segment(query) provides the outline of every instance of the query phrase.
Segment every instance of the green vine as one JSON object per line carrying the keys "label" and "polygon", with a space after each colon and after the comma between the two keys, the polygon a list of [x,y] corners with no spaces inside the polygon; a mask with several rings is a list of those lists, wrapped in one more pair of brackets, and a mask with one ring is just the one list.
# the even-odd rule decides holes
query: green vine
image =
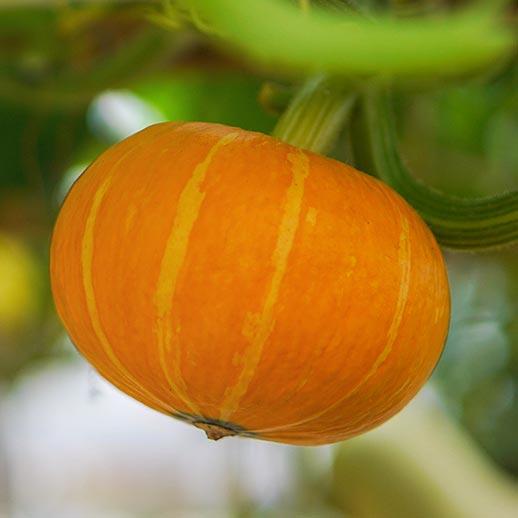
{"label": "green vine", "polygon": [[333,75],[377,76],[394,75],[400,77],[423,78],[454,77],[480,70],[509,54],[514,46],[513,33],[500,24],[494,8],[477,7],[444,17],[399,19],[385,15],[374,20],[347,11],[341,12],[312,6],[310,13],[303,12],[294,4],[277,0],[184,0],[180,2],[193,9],[220,38],[266,65],[313,73],[324,72]]}
{"label": "green vine", "polygon": [[421,215],[429,225],[440,243],[445,247],[468,250],[487,249],[518,243],[518,191],[511,192],[492,197],[474,199],[455,197],[442,193],[423,184],[414,177],[405,165],[399,153],[395,125],[388,92],[384,89],[372,87],[368,89],[363,99],[371,153],[377,176],[398,191]]}

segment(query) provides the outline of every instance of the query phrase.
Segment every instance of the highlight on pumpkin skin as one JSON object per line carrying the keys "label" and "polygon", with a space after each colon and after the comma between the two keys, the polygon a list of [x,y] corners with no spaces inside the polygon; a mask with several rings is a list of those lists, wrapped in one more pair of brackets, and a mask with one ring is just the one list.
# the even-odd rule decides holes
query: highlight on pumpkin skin
{"label": "highlight on pumpkin skin", "polygon": [[54,231],[51,250],[52,287],[59,314],[79,351],[113,384],[150,407],[196,426],[213,439],[234,435],[295,444],[323,444],[338,441],[377,426],[396,413],[417,393],[432,371],[442,351],[449,320],[449,292],[443,258],[433,236],[416,212],[396,193],[377,180],[336,161],[297,148],[265,135],[209,123],[165,123],[152,126],[110,148],[80,177],[65,200]]}

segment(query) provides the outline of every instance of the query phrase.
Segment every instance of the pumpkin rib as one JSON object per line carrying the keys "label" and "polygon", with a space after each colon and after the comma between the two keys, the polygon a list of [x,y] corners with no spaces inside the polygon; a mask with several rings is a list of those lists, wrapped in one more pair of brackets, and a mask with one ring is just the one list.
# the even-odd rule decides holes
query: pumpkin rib
{"label": "pumpkin rib", "polygon": [[[57,311],[61,319],[65,322],[65,326],[71,335],[73,343],[75,344],[75,340],[73,338],[74,334],[67,324],[67,320],[62,310],[65,303],[63,298],[57,295],[55,299]],[[53,274],[53,266],[55,262],[55,255],[57,252],[56,240],[52,239],[51,260],[51,270],[53,285],[53,289],[54,293],[59,293],[59,291],[56,287],[55,284],[57,276]],[[141,398],[142,397],[139,390],[135,388],[132,384],[127,384],[127,381],[119,382],[134,395],[135,389]],[[82,175],[74,184],[65,199],[65,203],[79,183],[82,177]],[[99,163],[104,163],[104,160],[108,158],[113,150],[111,150],[100,157]],[[58,231],[61,222],[61,218],[58,218],[54,233]],[[98,371],[104,370],[102,361],[96,366]],[[127,149],[122,156],[124,157],[129,154],[131,150]],[[110,370],[107,366],[105,370]],[[109,377],[106,379],[111,379],[114,377]]]}
{"label": "pumpkin rib", "polygon": [[280,286],[283,280],[296,231],[299,225],[302,200],[304,196],[304,182],[309,173],[309,162],[305,153],[301,149],[295,152],[288,152],[287,159],[290,163],[292,168],[292,180],[286,193],[283,215],[279,226],[277,239],[272,255],[272,262],[274,266],[274,272],[268,286],[260,314],[247,314],[242,327],[243,334],[248,340],[249,344],[244,354],[244,365],[237,381],[233,386],[227,388],[224,400],[221,406],[220,420],[228,421],[234,413],[240,401],[245,394],[255,374],[256,367],[260,361],[264,346],[270,334],[275,322],[274,311],[278,296]]}
{"label": "pumpkin rib", "polygon": [[[217,157],[203,187],[206,191],[203,209],[193,229],[186,259],[187,270],[182,273],[175,295],[174,325],[182,325],[181,337],[185,344],[191,345],[201,339],[205,352],[211,359],[201,356],[201,361],[212,365],[221,374],[217,377],[207,376],[205,370],[194,366],[201,353],[195,348],[183,346],[182,363],[183,375],[190,379],[190,394],[203,410],[203,417],[217,421],[224,388],[215,395],[203,387],[209,385],[217,385],[219,379],[227,380],[229,386],[234,384],[242,365],[234,358],[245,350],[246,341],[242,334],[242,322],[247,311],[260,313],[263,288],[267,286],[270,267],[270,257],[275,245],[274,238],[265,248],[269,249],[260,262],[250,264],[234,246],[234,235],[252,247],[257,246],[257,240],[250,241],[247,230],[248,206],[262,199],[269,207],[274,200],[279,209],[269,220],[272,231],[279,226],[277,221],[281,219],[284,191],[289,185],[289,175],[285,175],[285,184],[273,198],[260,190],[265,185],[261,179],[248,193],[249,198],[239,206],[245,210],[237,216],[233,211],[233,204],[239,203],[234,185],[249,186],[256,173],[262,173],[261,167],[245,161],[241,171],[227,166],[244,147],[252,155],[265,152],[265,138],[254,134],[250,137],[245,133],[239,142],[235,142]],[[244,282],[249,282],[246,297],[235,313],[222,316],[232,328],[215,342],[212,330],[202,326],[204,335],[193,337],[199,327],[189,329],[191,323],[197,319],[206,320],[220,304],[222,296],[215,293],[219,288],[234,291],[234,286],[224,288],[226,280],[240,273]],[[284,146],[276,146],[274,162],[276,167],[283,171],[286,152]],[[196,292],[200,296],[186,305],[186,297],[190,297],[193,290],[189,286],[200,279],[205,281]],[[250,284],[251,269],[261,272],[265,265],[268,273]],[[213,276],[204,277],[197,262],[202,258],[207,267],[212,269]],[[271,170],[264,180],[271,183],[278,182]],[[223,347],[228,340],[235,344],[235,349]],[[219,350],[225,355],[225,363],[219,360]],[[192,311],[184,312],[182,308],[192,305]],[[264,236],[256,236],[261,243]],[[246,257],[251,251],[243,250]],[[217,227],[221,221],[225,228]],[[250,173],[250,167],[254,167],[254,173]],[[201,372],[197,380],[192,379]],[[270,157],[264,157],[269,164]],[[217,283],[213,279],[221,279]]]}
{"label": "pumpkin rib", "polygon": [[[170,163],[174,163],[175,157],[181,154],[182,148],[178,148],[178,139],[182,139],[186,134],[190,134],[194,131],[204,131],[207,125],[202,123],[184,123],[175,128],[176,135],[173,139],[171,133],[166,134],[163,138],[161,133],[158,141],[155,141],[154,146],[156,146],[157,150],[152,161],[146,156],[145,162],[147,171],[153,173],[144,178],[144,175],[140,177],[146,182],[151,189],[156,189],[156,185],[161,183],[163,178],[169,178],[168,183],[173,176],[170,172],[168,165]],[[167,386],[167,395],[161,394],[161,398],[170,398],[175,401],[172,405],[177,415],[182,413],[185,417],[185,402],[175,393],[171,391],[164,377],[164,385]],[[106,220],[118,218],[118,211],[109,210],[109,204],[114,205],[121,204],[120,192],[113,192],[112,198],[106,201],[107,208],[103,216]],[[112,190],[120,189],[123,184],[121,183],[126,177],[126,182],[133,177],[136,172],[138,175],[138,161],[137,159],[135,167],[118,173],[117,181]],[[209,126],[210,133],[209,138],[203,139],[202,148],[210,147],[214,137],[218,138],[229,131],[223,127],[216,131]],[[150,315],[154,314],[153,308],[153,296],[152,289],[150,286],[150,293],[145,297],[149,299],[149,305],[145,309],[145,315]],[[106,317],[110,321],[111,333],[113,333],[113,319],[109,314],[109,307],[106,306],[106,299],[104,302]],[[154,344],[156,340],[156,335],[153,328],[152,336],[146,336],[147,343]],[[166,200],[171,195],[168,190],[160,189],[160,196],[167,197]],[[156,256],[158,260],[163,256],[163,249],[160,245],[156,252]],[[111,232],[107,233],[110,237],[110,241],[106,243],[106,232],[104,232],[104,245],[110,247],[111,245]],[[124,347],[126,351],[125,361],[128,361],[127,353],[128,349],[123,342],[117,342],[120,348]],[[167,209],[176,207],[176,202],[172,203],[172,200],[168,200],[166,207]],[[136,344],[132,344],[132,337],[126,337],[124,341],[131,344],[135,347]],[[154,277],[158,267],[148,271]],[[145,191],[139,190],[135,191],[142,196],[146,196]],[[153,385],[153,383],[148,376],[144,382]],[[97,269],[103,269],[102,263],[99,261]],[[130,194],[133,200],[137,199],[134,192]],[[149,330],[155,326],[154,322],[150,322]],[[188,180],[182,176],[182,182],[186,183]],[[116,236],[118,230],[117,227],[113,229]],[[152,374],[155,380],[158,371]],[[168,217],[165,220],[171,219],[171,225],[174,218]],[[130,240],[126,246],[133,246]],[[153,279],[152,285],[156,285],[156,279]],[[161,224],[161,220],[156,220],[157,225]],[[119,304],[119,300],[109,302]],[[162,225],[164,229],[169,226],[169,222],[167,225]],[[101,295],[105,297],[102,291],[112,291],[110,290],[102,290]],[[151,346],[150,351],[154,349],[155,346]],[[153,233],[155,229],[148,229]],[[157,170],[153,165],[157,164]],[[174,217],[174,211],[170,212]],[[166,387],[161,387],[162,391]],[[166,150],[170,153],[165,154]],[[169,227],[166,232],[169,233]],[[120,207],[124,207],[123,203]],[[113,282],[110,278],[109,282]],[[121,303],[121,307],[125,306]],[[163,373],[160,368],[161,375]],[[156,278],[159,278],[157,273]]]}
{"label": "pumpkin rib", "polygon": [[[320,444],[335,442],[363,433],[375,427],[384,422],[387,418],[387,411],[376,414],[371,411],[369,416],[371,421],[367,426],[361,417],[352,421],[348,421],[349,432],[345,437],[343,434],[343,425],[338,423],[326,428],[319,426],[318,433],[318,437],[325,435],[327,439],[317,442]],[[311,433],[299,430],[293,430],[294,423],[288,426],[292,429],[282,427],[260,430],[255,430],[254,433],[261,434],[261,438],[266,440],[284,442],[292,444],[317,444],[316,441],[310,438],[316,433]],[[401,394],[405,396],[395,403],[388,417],[392,416],[404,407],[416,390],[408,387],[412,384],[412,379],[407,379],[394,395],[392,399]],[[440,274],[440,270],[437,266],[443,266],[441,283],[445,280],[445,274],[444,263],[439,261],[434,269],[436,274]],[[326,414],[336,409],[340,402],[331,406],[318,416],[323,418]],[[445,312],[449,315],[449,297],[445,305]],[[448,326],[446,325],[444,331],[442,342],[446,339]],[[427,380],[433,369],[433,364],[430,368],[426,378]],[[269,432],[275,432],[275,435],[268,437]],[[441,258],[439,252],[436,257]],[[345,403],[345,399],[340,403]]]}
{"label": "pumpkin rib", "polygon": [[397,337],[397,332],[400,326],[405,306],[408,296],[410,277],[410,253],[409,230],[408,220],[402,215],[402,225],[399,248],[399,260],[403,265],[399,292],[392,322],[387,333],[387,342],[384,348],[379,354],[370,369],[360,381],[348,392],[330,406],[317,413],[297,422],[276,427],[254,430],[251,431],[258,434],[280,430],[287,431],[302,424],[306,424],[314,420],[331,411],[343,402],[355,394],[367,380],[371,378],[375,374],[379,367],[387,358]]}
{"label": "pumpkin rib", "polygon": [[[93,284],[92,271],[92,266],[94,246],[94,228],[96,221],[96,217],[100,206],[112,181],[112,176],[108,176],[97,190],[95,194],[93,202],[85,224],[85,230],[82,241],[82,255],[81,259],[83,272],[83,286],[87,303],[88,314],[96,335],[100,343],[102,348],[125,382],[129,384],[135,390],[142,395],[151,396],[151,400],[156,402],[155,396],[150,394],[132,374],[124,367],[115,353],[103,329],[98,312]],[[112,173],[122,161],[122,160],[112,169]]]}
{"label": "pumpkin rib", "polygon": [[[125,368],[115,353],[103,329],[98,312],[92,274],[92,268],[94,249],[94,230],[98,212],[111,184],[116,171],[130,156],[138,150],[139,145],[135,148],[130,148],[112,167],[109,174],[97,189],[85,224],[85,228],[82,239],[82,254],[83,286],[90,319],[97,337],[104,351],[121,376],[123,383],[127,383],[138,393],[146,399],[151,399],[155,405],[166,408],[170,407],[147,389]],[[149,145],[160,136],[170,130],[172,126],[168,125],[164,130],[155,135],[151,142],[145,142]],[[145,144],[140,142],[140,146]]]}
{"label": "pumpkin rib", "polygon": [[399,261],[403,266],[402,280],[401,285],[396,303],[396,307],[393,319],[387,332],[389,339],[384,349],[380,351],[370,370],[351,390],[332,405],[315,414],[301,420],[276,426],[263,428],[251,428],[250,432],[260,434],[265,432],[278,431],[287,431],[297,426],[311,422],[330,411],[356,392],[367,380],[375,374],[378,368],[386,359],[397,336],[397,329],[401,323],[402,316],[408,293],[408,286],[410,270],[410,251],[405,249],[410,248],[409,237],[409,222],[402,213],[399,206],[400,202],[394,203],[394,199],[387,196],[386,187],[378,181],[375,185],[383,196],[397,212],[402,222],[400,235],[399,254]]}
{"label": "pumpkin rib", "polygon": [[[186,388],[180,369],[181,364],[180,360],[181,348],[176,329],[170,330],[168,323],[171,318],[174,297],[178,276],[183,264],[188,246],[190,234],[201,209],[205,194],[200,188],[213,159],[220,149],[237,138],[238,133],[230,133],[219,139],[211,148],[203,160],[195,167],[192,175],[185,186],[180,196],[172,229],[166,244],[161,263],[159,276],[155,292],[154,302],[157,316],[156,327],[158,353],[162,370],[173,392],[178,395],[189,408],[194,412],[201,415],[199,407],[190,400]],[[173,373],[169,372],[165,356],[165,351],[170,349],[175,344],[175,359],[172,363]]]}

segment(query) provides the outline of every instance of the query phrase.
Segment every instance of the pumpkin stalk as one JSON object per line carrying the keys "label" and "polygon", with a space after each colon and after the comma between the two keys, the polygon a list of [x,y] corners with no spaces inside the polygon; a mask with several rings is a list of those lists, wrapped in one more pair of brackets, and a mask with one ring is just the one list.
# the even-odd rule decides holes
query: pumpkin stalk
{"label": "pumpkin stalk", "polygon": [[342,81],[331,79],[322,75],[311,78],[305,83],[296,94],[279,120],[273,132],[273,136],[295,146],[319,153],[324,154],[330,150],[351,112],[357,95]]}

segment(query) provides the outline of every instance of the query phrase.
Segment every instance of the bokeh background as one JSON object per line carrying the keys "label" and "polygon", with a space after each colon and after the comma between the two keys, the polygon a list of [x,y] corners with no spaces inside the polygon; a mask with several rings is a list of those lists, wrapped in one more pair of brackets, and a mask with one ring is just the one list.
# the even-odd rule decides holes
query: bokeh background
{"label": "bokeh background", "polygon": [[[64,194],[90,161],[111,144],[152,123],[165,120],[199,120],[219,122],[270,133],[280,112],[268,92],[274,87],[278,98],[288,97],[301,78],[282,70],[267,70],[212,44],[200,21],[176,10],[173,2],[91,2],[0,0],[0,516],[12,518],[326,517],[391,518],[509,518],[518,516],[518,250],[477,254],[445,252],[452,286],[453,314],[447,348],[430,382],[409,407],[382,427],[356,439],[329,447],[299,448],[235,438],[211,444],[199,431],[148,409],[109,386],[76,353],[56,317],[49,289],[48,250],[52,226]],[[518,68],[513,60],[484,77],[401,90],[397,96],[398,124],[403,155],[417,177],[443,191],[462,196],[481,196],[518,188]],[[344,136],[333,149],[333,157],[355,162]],[[430,8],[459,2],[426,2]]]}

